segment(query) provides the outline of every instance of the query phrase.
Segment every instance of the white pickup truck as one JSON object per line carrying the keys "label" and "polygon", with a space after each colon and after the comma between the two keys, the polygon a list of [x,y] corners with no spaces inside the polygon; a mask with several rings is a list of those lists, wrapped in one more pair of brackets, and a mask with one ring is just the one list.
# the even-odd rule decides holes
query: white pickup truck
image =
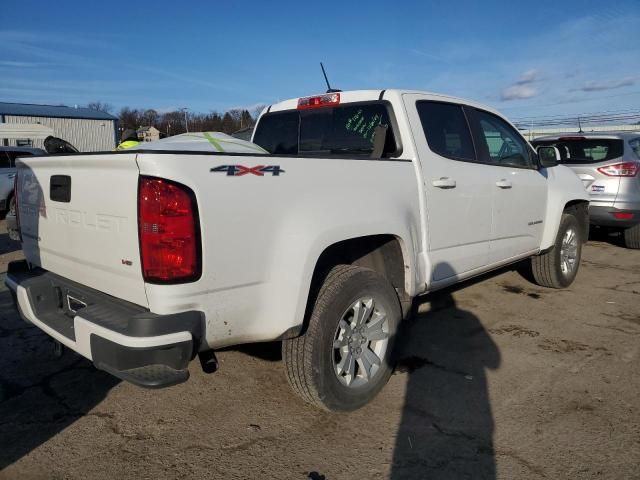
{"label": "white pickup truck", "polygon": [[264,109],[252,139],[269,154],[147,150],[22,158],[17,168],[18,216],[26,261],[11,263],[5,280],[24,319],[113,375],[141,386],[162,388],[188,379],[188,363],[198,355],[205,370],[215,369],[214,349],[251,342],[282,341],[283,360],[291,387],[307,402],[331,411],[352,410],[366,404],[383,386],[391,375],[395,334],[414,297],[530,257],[533,275],[538,284],[562,289],[574,281],[588,227],[588,196],[574,172],[556,164],[557,152],[551,147],[535,152],[512,125],[496,112],[473,102],[415,91],[373,90],[330,93],[284,101]]}

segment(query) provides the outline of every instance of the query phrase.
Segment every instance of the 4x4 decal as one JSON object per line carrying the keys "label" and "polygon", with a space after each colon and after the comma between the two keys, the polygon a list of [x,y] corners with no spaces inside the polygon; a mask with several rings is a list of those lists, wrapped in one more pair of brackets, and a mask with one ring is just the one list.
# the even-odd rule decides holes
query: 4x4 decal
{"label": "4x4 decal", "polygon": [[271,173],[272,176],[278,176],[286,171],[281,169],[279,165],[270,165],[266,166],[260,165],[252,167],[248,167],[241,165],[222,165],[222,166],[210,168],[210,172],[225,172],[227,176],[242,176],[248,174],[259,176],[264,176],[265,173]]}

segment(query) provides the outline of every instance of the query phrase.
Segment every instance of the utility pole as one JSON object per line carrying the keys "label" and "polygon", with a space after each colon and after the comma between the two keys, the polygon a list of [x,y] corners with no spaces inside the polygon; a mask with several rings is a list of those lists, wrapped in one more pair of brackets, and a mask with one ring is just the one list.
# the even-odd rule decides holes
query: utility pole
{"label": "utility pole", "polygon": [[183,111],[185,120],[185,128],[187,133],[189,132],[188,125],[188,119],[187,112],[189,109],[185,107],[184,107],[180,109]]}

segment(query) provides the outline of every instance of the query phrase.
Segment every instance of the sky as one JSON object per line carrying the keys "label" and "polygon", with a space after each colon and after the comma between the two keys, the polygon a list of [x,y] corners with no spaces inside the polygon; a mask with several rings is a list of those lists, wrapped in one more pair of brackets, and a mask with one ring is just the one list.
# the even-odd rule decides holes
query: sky
{"label": "sky", "polygon": [[407,88],[442,93],[472,99],[496,108],[512,118],[632,110],[640,108],[640,0],[624,1],[556,0],[552,2],[483,1],[307,2],[295,1],[119,2],[3,0],[0,17],[14,20],[0,23],[0,101],[77,105],[99,100],[113,105],[116,112],[122,107],[153,108],[161,112],[184,107],[196,112],[245,108],[325,91],[326,87],[318,63],[323,60],[334,89]]}

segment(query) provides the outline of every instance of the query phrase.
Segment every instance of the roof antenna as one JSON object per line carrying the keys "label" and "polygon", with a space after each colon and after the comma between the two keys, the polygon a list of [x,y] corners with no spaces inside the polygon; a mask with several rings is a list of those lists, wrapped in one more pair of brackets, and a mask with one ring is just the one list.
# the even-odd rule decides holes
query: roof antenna
{"label": "roof antenna", "polygon": [[330,85],[326,74],[325,69],[322,62],[320,62],[321,67],[324,78],[328,88],[327,89],[326,93],[332,93],[341,92],[341,90],[337,89],[332,89]]}

